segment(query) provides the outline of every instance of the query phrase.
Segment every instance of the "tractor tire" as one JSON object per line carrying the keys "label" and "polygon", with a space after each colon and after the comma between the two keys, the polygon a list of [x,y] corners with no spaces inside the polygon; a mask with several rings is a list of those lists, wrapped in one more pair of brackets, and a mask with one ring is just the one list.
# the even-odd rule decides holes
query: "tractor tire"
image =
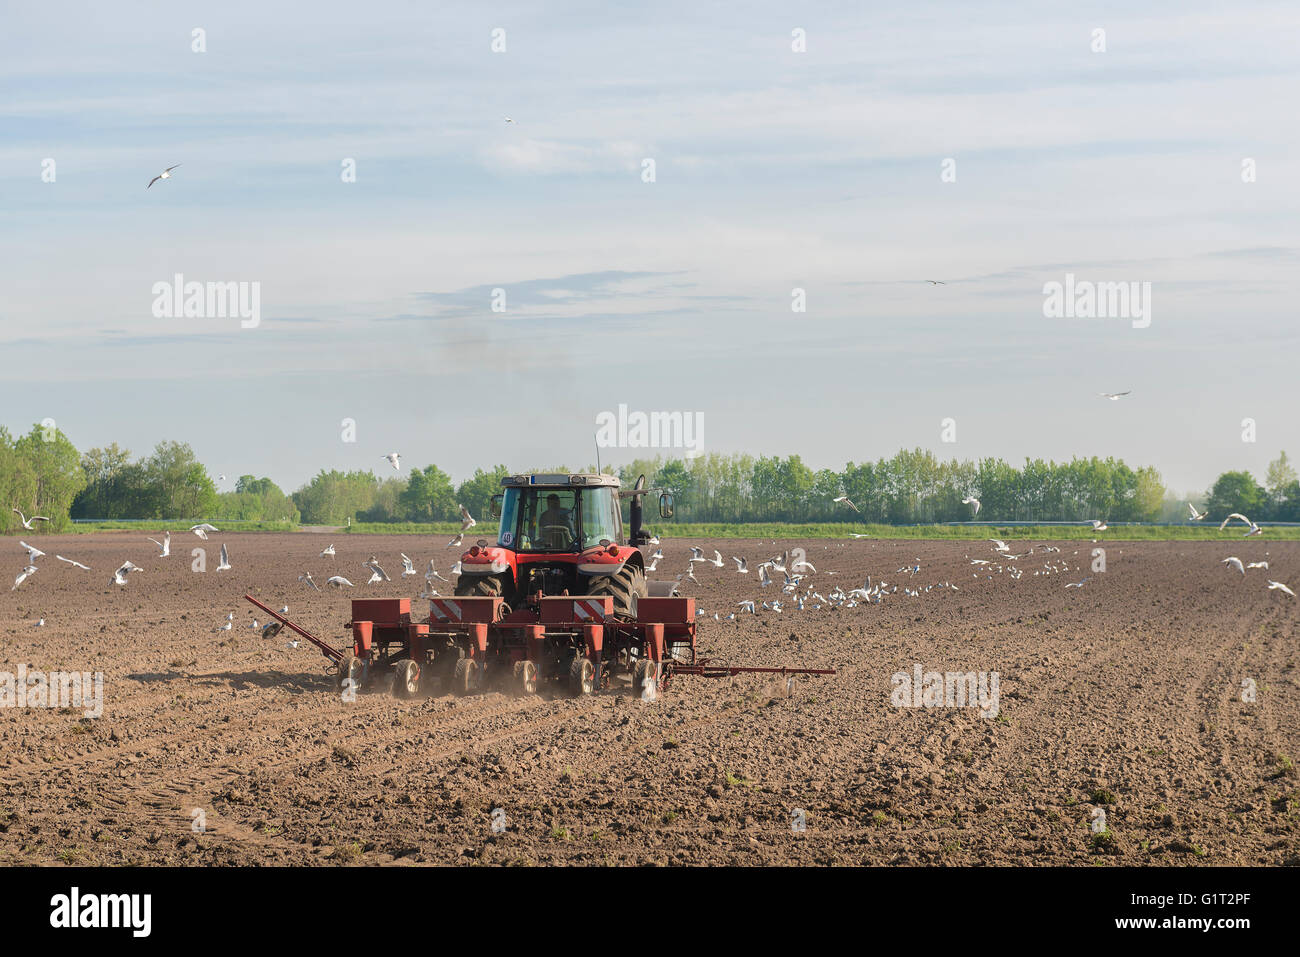
{"label": "tractor tire", "polygon": [[611,576],[595,576],[588,580],[587,596],[598,597],[609,596],[613,598],[613,614],[632,618],[636,617],[639,597],[647,597],[648,591],[644,570],[629,563],[624,565],[620,572]]}
{"label": "tractor tire", "polygon": [[471,694],[478,690],[480,681],[480,669],[477,661],[469,658],[461,658],[456,663],[453,675],[453,687],[456,693],[463,695]]}
{"label": "tractor tire", "polygon": [[530,660],[516,661],[513,667],[513,674],[517,691],[524,695],[531,695],[537,693],[538,673],[536,663]]}
{"label": "tractor tire", "polygon": [[[458,579],[454,591],[454,595],[460,597],[504,597],[504,583],[500,576],[492,575],[461,575]],[[511,607],[508,601],[503,601],[500,607],[500,617],[504,617],[511,613]]]}

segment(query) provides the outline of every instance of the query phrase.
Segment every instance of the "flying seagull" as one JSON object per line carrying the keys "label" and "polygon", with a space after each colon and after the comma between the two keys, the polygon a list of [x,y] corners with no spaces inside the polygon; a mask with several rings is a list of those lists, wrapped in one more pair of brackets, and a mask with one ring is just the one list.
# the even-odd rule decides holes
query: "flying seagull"
{"label": "flying seagull", "polygon": [[461,546],[464,536],[463,532],[458,534],[448,542],[446,547],[452,547]]}
{"label": "flying seagull", "polygon": [[468,510],[462,505],[458,503],[458,508],[462,521],[461,529],[462,533],[477,524],[476,520],[472,517]]}
{"label": "flying seagull", "polygon": [[1190,502],[1186,502],[1190,512],[1190,521],[1200,521],[1207,517],[1207,513],[1199,512]]}
{"label": "flying seagull", "polygon": [[168,557],[170,553],[170,532],[168,531],[164,533],[164,540],[161,542],[150,538],[149,540],[160,547],[161,551],[159,557]]}
{"label": "flying seagull", "polygon": [[339,588],[346,586],[347,587],[356,587],[348,580],[341,576],[332,576],[327,580],[327,584]]}
{"label": "flying seagull", "polygon": [[20,541],[20,546],[28,552],[29,564],[34,563],[35,560],[40,557],[44,557],[46,553],[28,544],[24,541]]}
{"label": "flying seagull", "polygon": [[1223,531],[1232,519],[1239,519],[1250,527],[1243,537],[1249,537],[1262,534],[1262,528],[1255,523],[1243,514],[1234,512],[1224,519],[1218,529]]}
{"label": "flying seagull", "polygon": [[947,283],[943,281],[929,280],[925,280],[928,282],[935,285],[945,284]]}
{"label": "flying seagull", "polygon": [[309,572],[305,572],[297,578],[300,582],[304,582],[315,590],[320,591],[319,587],[316,585]]}
{"label": "flying seagull", "polygon": [[1117,401],[1122,397],[1127,396],[1131,394],[1131,390],[1114,393],[1098,393],[1099,396],[1106,398],[1112,401]]}
{"label": "flying seagull", "polygon": [[20,573],[15,580],[11,590],[15,590],[29,577],[38,571],[37,567],[29,564]]}
{"label": "flying seagull", "polygon": [[973,505],[973,514],[977,516],[981,506],[980,501],[973,495],[968,495],[966,498],[962,499],[962,504],[968,504]]}
{"label": "flying seagull", "polygon": [[400,456],[398,452],[392,452],[383,457],[392,465],[395,470],[400,470]]}
{"label": "flying seagull", "polygon": [[372,555],[371,559],[362,565],[372,570],[372,575],[367,584],[372,584],[380,582],[387,582],[391,580],[378,564],[377,557]]}
{"label": "flying seagull", "polygon": [[425,575],[426,582],[430,582],[435,579],[447,582],[448,580],[435,570],[435,561],[431,558],[429,561],[428,568]]}
{"label": "flying seagull", "polygon": [[220,563],[215,571],[230,570],[231,566],[228,559],[228,554],[226,545],[223,543],[220,550]]}
{"label": "flying seagull", "polygon": [[403,553],[399,553],[403,564],[402,578],[418,574],[411,559]]}
{"label": "flying seagull", "polygon": [[748,574],[749,572],[746,559],[742,557],[737,557],[733,556],[731,560],[737,564],[737,572],[741,574]]}
{"label": "flying seagull", "polygon": [[860,511],[856,505],[851,501],[847,495],[845,495],[832,499],[833,503],[844,504],[851,508],[856,513],[860,513]]}
{"label": "flying seagull", "polygon": [[1221,560],[1221,563],[1228,564],[1235,568],[1244,576],[1245,572],[1242,562],[1238,557],[1231,556]]}
{"label": "flying seagull", "polygon": [[1292,597],[1296,597],[1294,591],[1286,585],[1280,582],[1268,580],[1268,586],[1269,590],[1280,590]]}
{"label": "flying seagull", "polygon": [[74,566],[83,570],[90,570],[89,566],[87,566],[79,562],[65,558],[60,555],[56,555],[56,559]]}
{"label": "flying seagull", "polygon": [[202,523],[189,528],[195,535],[204,540],[208,538],[208,532],[214,532],[219,530],[214,526],[207,523]]}
{"label": "flying seagull", "polygon": [[1103,521],[1094,519],[1090,521],[1094,531],[1108,530],[1108,525]]}
{"label": "flying seagull", "polygon": [[20,517],[24,529],[29,530],[35,530],[31,523],[39,521],[49,522],[50,518],[34,515],[29,518],[23,515],[21,511],[16,508],[10,509]]}
{"label": "flying seagull", "polygon": [[179,167],[182,164],[177,164],[168,168],[167,168],[160,174],[152,179],[146,188],[150,188],[157,181],[171,178],[171,171]]}
{"label": "flying seagull", "polygon": [[114,572],[114,576],[110,583],[124,586],[127,582],[127,577],[130,572],[143,570],[128,560]]}

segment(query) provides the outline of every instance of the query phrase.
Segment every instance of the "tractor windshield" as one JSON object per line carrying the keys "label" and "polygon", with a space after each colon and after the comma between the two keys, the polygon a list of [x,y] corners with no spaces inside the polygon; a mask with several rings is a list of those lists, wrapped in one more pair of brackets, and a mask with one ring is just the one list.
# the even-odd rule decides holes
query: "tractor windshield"
{"label": "tractor windshield", "polygon": [[598,544],[602,539],[614,542],[618,540],[617,502],[612,489],[604,487],[579,490],[560,487],[512,487],[505,490],[498,544],[520,551],[575,551]]}

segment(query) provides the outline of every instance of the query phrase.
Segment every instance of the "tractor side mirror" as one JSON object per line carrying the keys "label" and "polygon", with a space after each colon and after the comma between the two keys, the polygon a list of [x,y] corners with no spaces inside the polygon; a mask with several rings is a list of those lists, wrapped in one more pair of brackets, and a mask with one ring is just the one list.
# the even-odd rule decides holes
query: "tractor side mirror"
{"label": "tractor side mirror", "polygon": [[501,515],[502,504],[503,500],[503,494],[497,494],[492,496],[489,507],[489,511],[491,519],[499,519]]}
{"label": "tractor side mirror", "polygon": [[661,518],[666,520],[672,518],[674,513],[674,506],[672,494],[666,492],[660,494],[659,505],[659,510]]}

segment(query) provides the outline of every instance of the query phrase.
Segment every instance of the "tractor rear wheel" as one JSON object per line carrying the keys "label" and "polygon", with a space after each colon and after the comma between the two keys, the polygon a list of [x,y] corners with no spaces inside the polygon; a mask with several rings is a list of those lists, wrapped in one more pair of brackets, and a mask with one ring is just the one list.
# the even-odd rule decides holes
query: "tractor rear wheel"
{"label": "tractor rear wheel", "polygon": [[647,596],[648,592],[644,570],[640,567],[627,563],[617,574],[610,576],[595,576],[589,579],[587,595],[595,597],[609,596],[613,598],[613,614],[636,618],[638,599]]}
{"label": "tractor rear wheel", "polygon": [[[504,597],[505,583],[500,576],[492,575],[462,575],[458,579],[454,591],[455,596],[462,597]],[[512,612],[509,602],[503,601],[500,607],[500,618]]]}

